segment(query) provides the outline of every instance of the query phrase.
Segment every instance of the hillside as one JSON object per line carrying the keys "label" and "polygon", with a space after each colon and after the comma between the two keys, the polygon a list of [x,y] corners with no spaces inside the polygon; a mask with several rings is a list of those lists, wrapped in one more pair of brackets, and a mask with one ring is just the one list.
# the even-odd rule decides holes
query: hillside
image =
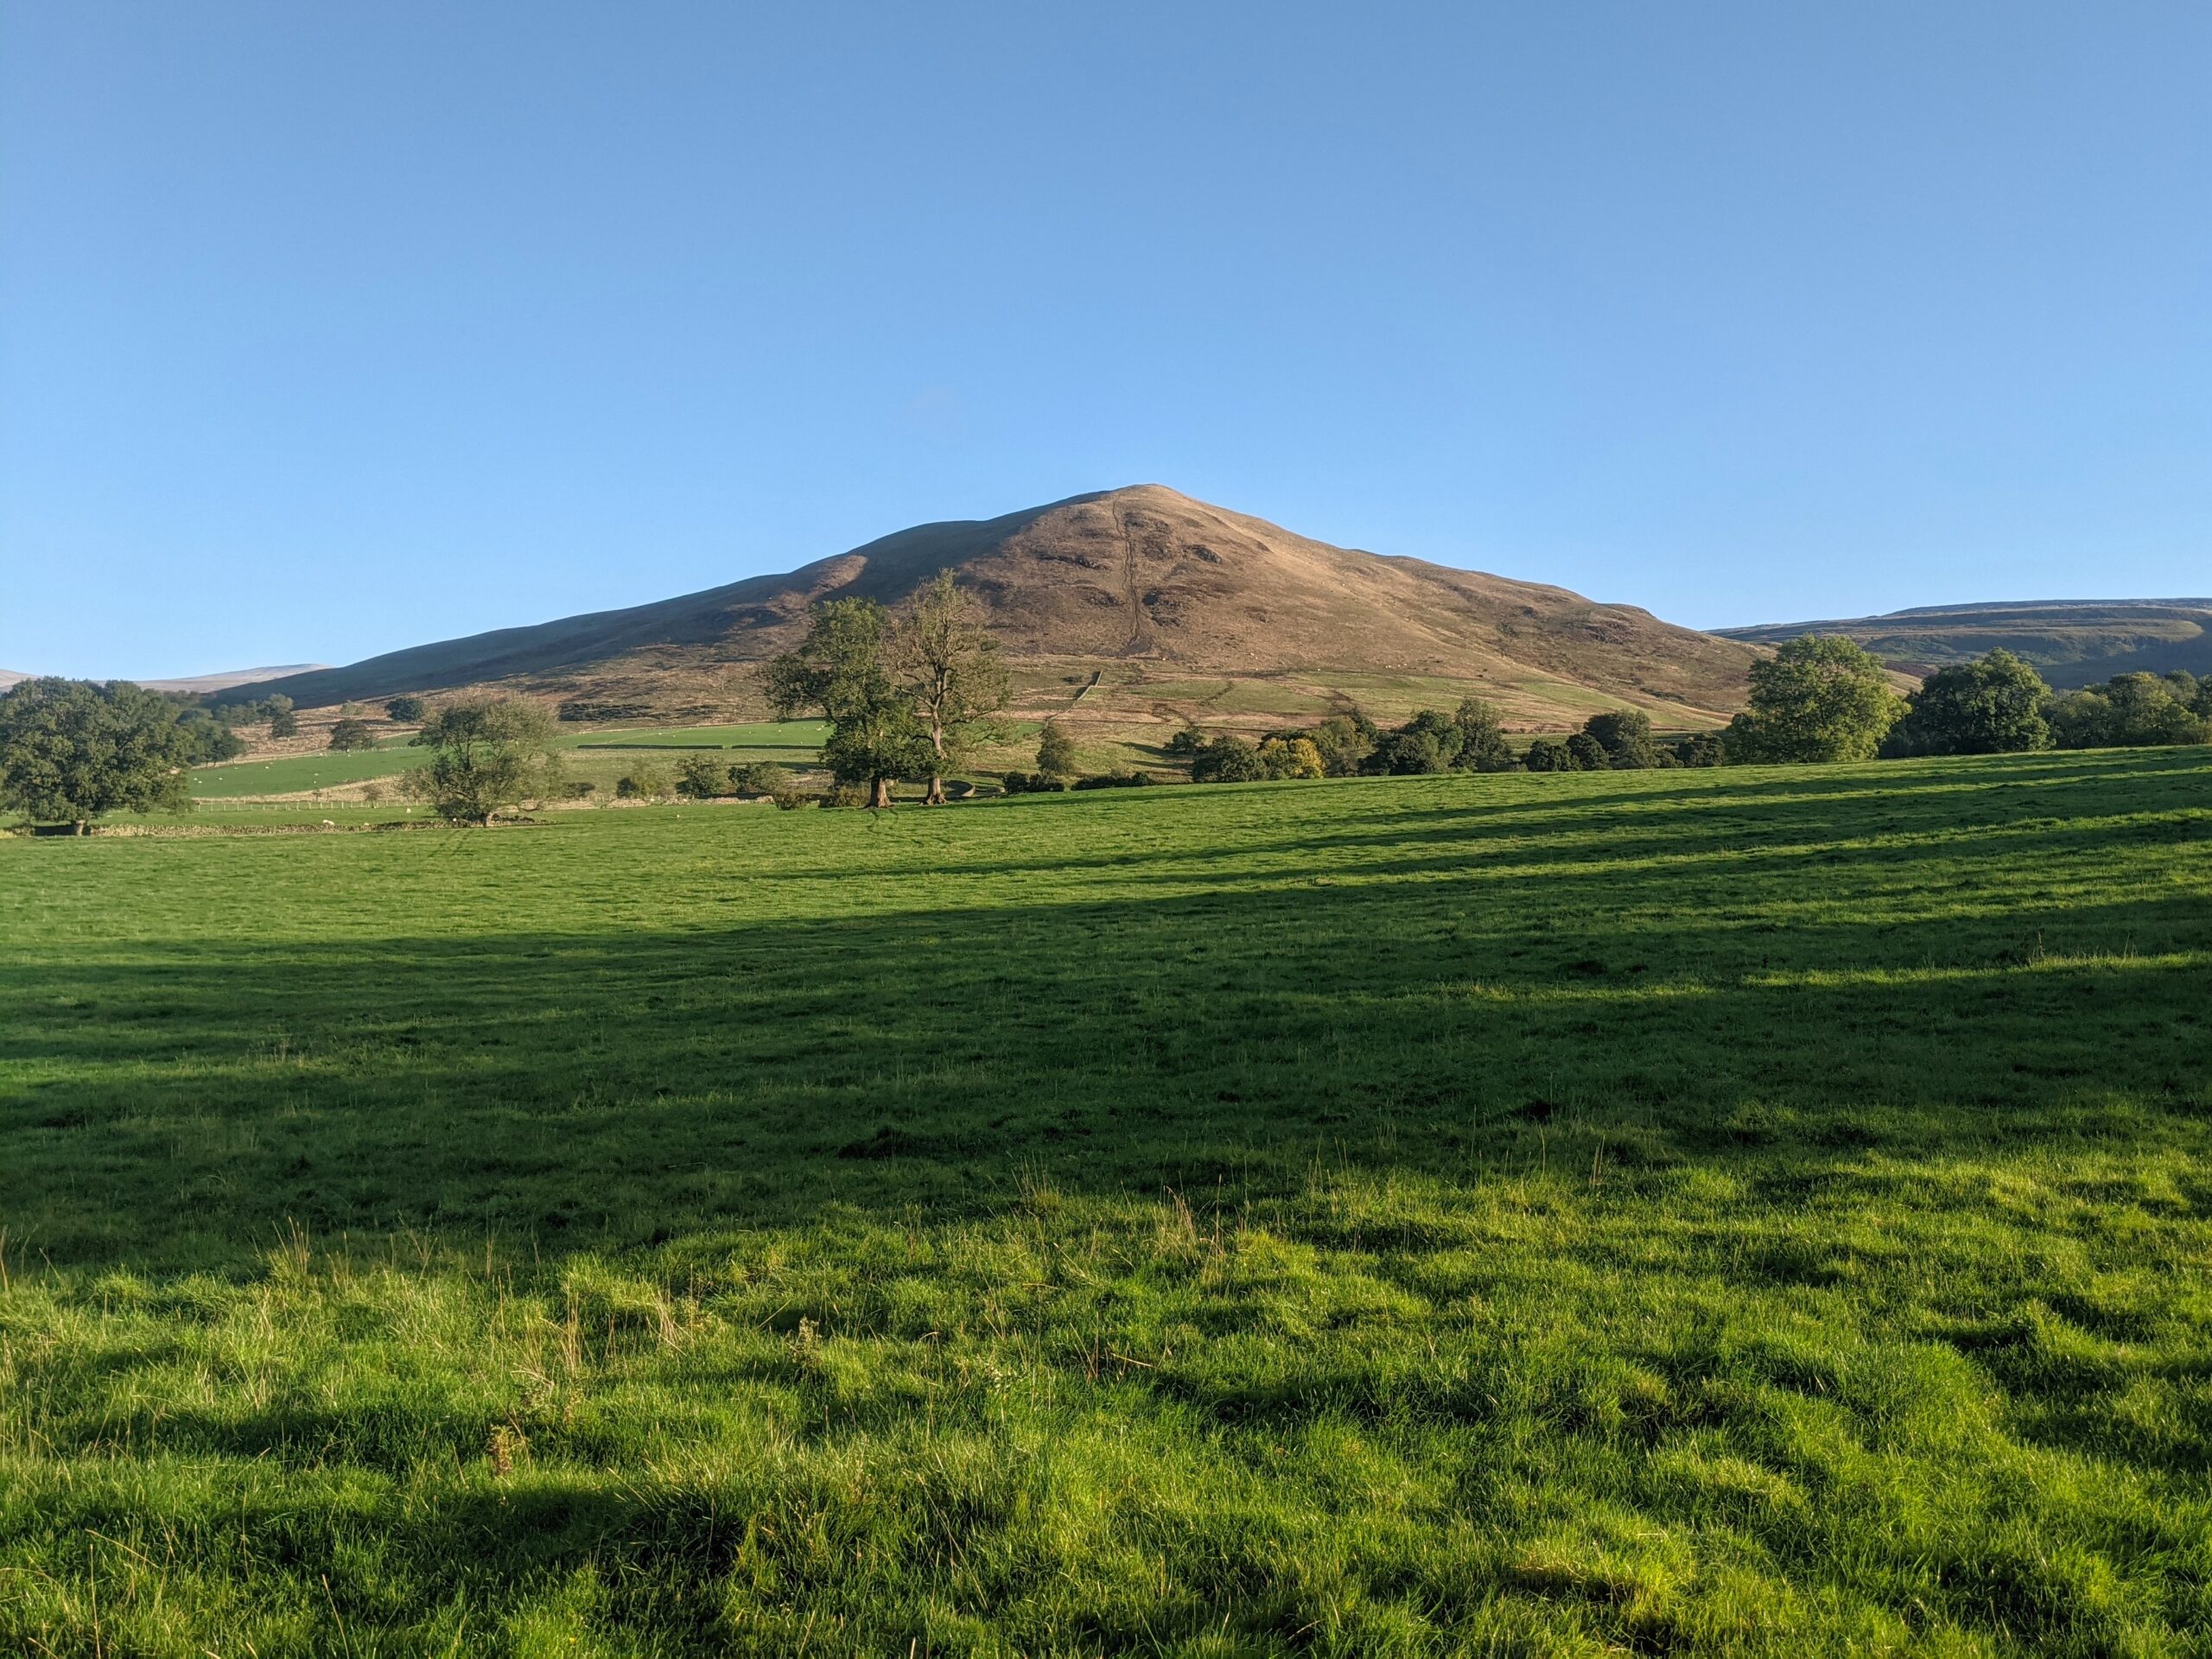
{"label": "hillside", "polygon": [[1857,640],[1895,667],[1916,675],[2004,646],[2037,666],[2049,682],[2061,689],[2088,684],[2128,671],[2212,673],[2212,598],[2165,600],[1998,602],[1909,609],[1872,617],[1715,630],[1724,638],[1767,645],[1807,632],[1840,634]]}
{"label": "hillside", "polygon": [[950,567],[982,600],[1015,667],[1022,706],[1052,713],[1080,701],[1082,719],[1247,718],[1306,713],[1350,699],[1384,712],[1467,690],[1492,696],[1524,725],[1573,725],[1594,708],[1631,702],[1671,725],[1710,724],[1738,706],[1753,650],[1558,588],[1330,545],[1153,485],[1086,495],[992,519],[918,525],[804,567],[658,602],[415,647],[338,669],[283,677],[251,690],[285,691],[304,707],[496,683],[632,716],[695,717],[747,711],[759,702],[752,667],[796,642],[816,601],[852,594],[895,603],[938,569]]}
{"label": "hillside", "polygon": [[229,671],[203,675],[162,679],[149,679],[137,682],[147,689],[159,691],[204,693],[226,690],[244,685],[318,671],[328,666],[321,664],[299,664]]}
{"label": "hillside", "polygon": [[4,690],[25,679],[31,677],[29,674],[0,669],[0,690]]}

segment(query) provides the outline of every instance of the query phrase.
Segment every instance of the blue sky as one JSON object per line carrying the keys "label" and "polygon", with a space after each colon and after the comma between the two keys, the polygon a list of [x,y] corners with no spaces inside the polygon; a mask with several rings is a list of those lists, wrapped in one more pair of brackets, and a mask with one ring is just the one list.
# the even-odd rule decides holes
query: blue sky
{"label": "blue sky", "polygon": [[2206,594],[2212,569],[2212,6],[2126,3],[1252,5],[226,4],[0,0],[0,666],[149,677],[308,658],[338,662],[435,638],[664,596],[808,561],[918,520],[989,515],[1096,487],[1155,480],[1332,541],[1556,582],[1695,625],[1791,620],[1973,598]]}

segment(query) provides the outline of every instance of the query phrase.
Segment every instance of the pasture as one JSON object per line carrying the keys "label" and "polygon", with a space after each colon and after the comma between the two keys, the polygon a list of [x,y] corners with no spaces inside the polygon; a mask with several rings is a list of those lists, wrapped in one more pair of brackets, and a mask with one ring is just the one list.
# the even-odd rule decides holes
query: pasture
{"label": "pasture", "polygon": [[1387,779],[1029,798],[894,815],[700,808],[563,813],[513,828],[0,843],[0,1648],[33,1655],[707,1655],[2190,1654],[2212,1640],[2212,754],[2186,748],[1794,769]]}

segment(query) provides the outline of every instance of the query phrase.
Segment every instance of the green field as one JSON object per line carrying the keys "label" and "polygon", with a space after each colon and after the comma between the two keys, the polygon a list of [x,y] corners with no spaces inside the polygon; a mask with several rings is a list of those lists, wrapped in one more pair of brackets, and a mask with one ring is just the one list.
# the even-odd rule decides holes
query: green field
{"label": "green field", "polygon": [[[574,728],[561,732],[561,747],[570,753],[568,769],[572,774],[612,784],[613,775],[645,753],[689,750],[710,751],[732,763],[755,760],[802,764],[813,760],[829,728],[817,720],[707,727],[652,728]],[[262,760],[244,760],[198,768],[192,775],[192,794],[196,800],[213,801],[298,793],[391,778],[423,764],[426,755],[402,736],[386,739],[376,750],[317,753]],[[672,762],[681,756],[671,752],[660,757]]]}
{"label": "green field", "polygon": [[2212,758],[2201,748],[1773,770],[1414,779],[1033,798],[893,815],[702,808],[569,813],[504,829],[0,842],[0,1651],[79,1655],[711,1655],[2207,1654],[2212,1640]]}

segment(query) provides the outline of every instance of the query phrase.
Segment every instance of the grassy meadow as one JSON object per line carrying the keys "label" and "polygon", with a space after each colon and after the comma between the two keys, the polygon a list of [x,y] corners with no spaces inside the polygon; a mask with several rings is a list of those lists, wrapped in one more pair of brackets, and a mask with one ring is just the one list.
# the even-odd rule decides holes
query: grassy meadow
{"label": "grassy meadow", "polygon": [[1028,798],[888,815],[685,808],[565,813],[501,830],[0,842],[0,1651],[39,1655],[992,1655],[2206,1654],[2212,1639],[2212,753],[2186,748],[1770,770],[1386,779]]}

